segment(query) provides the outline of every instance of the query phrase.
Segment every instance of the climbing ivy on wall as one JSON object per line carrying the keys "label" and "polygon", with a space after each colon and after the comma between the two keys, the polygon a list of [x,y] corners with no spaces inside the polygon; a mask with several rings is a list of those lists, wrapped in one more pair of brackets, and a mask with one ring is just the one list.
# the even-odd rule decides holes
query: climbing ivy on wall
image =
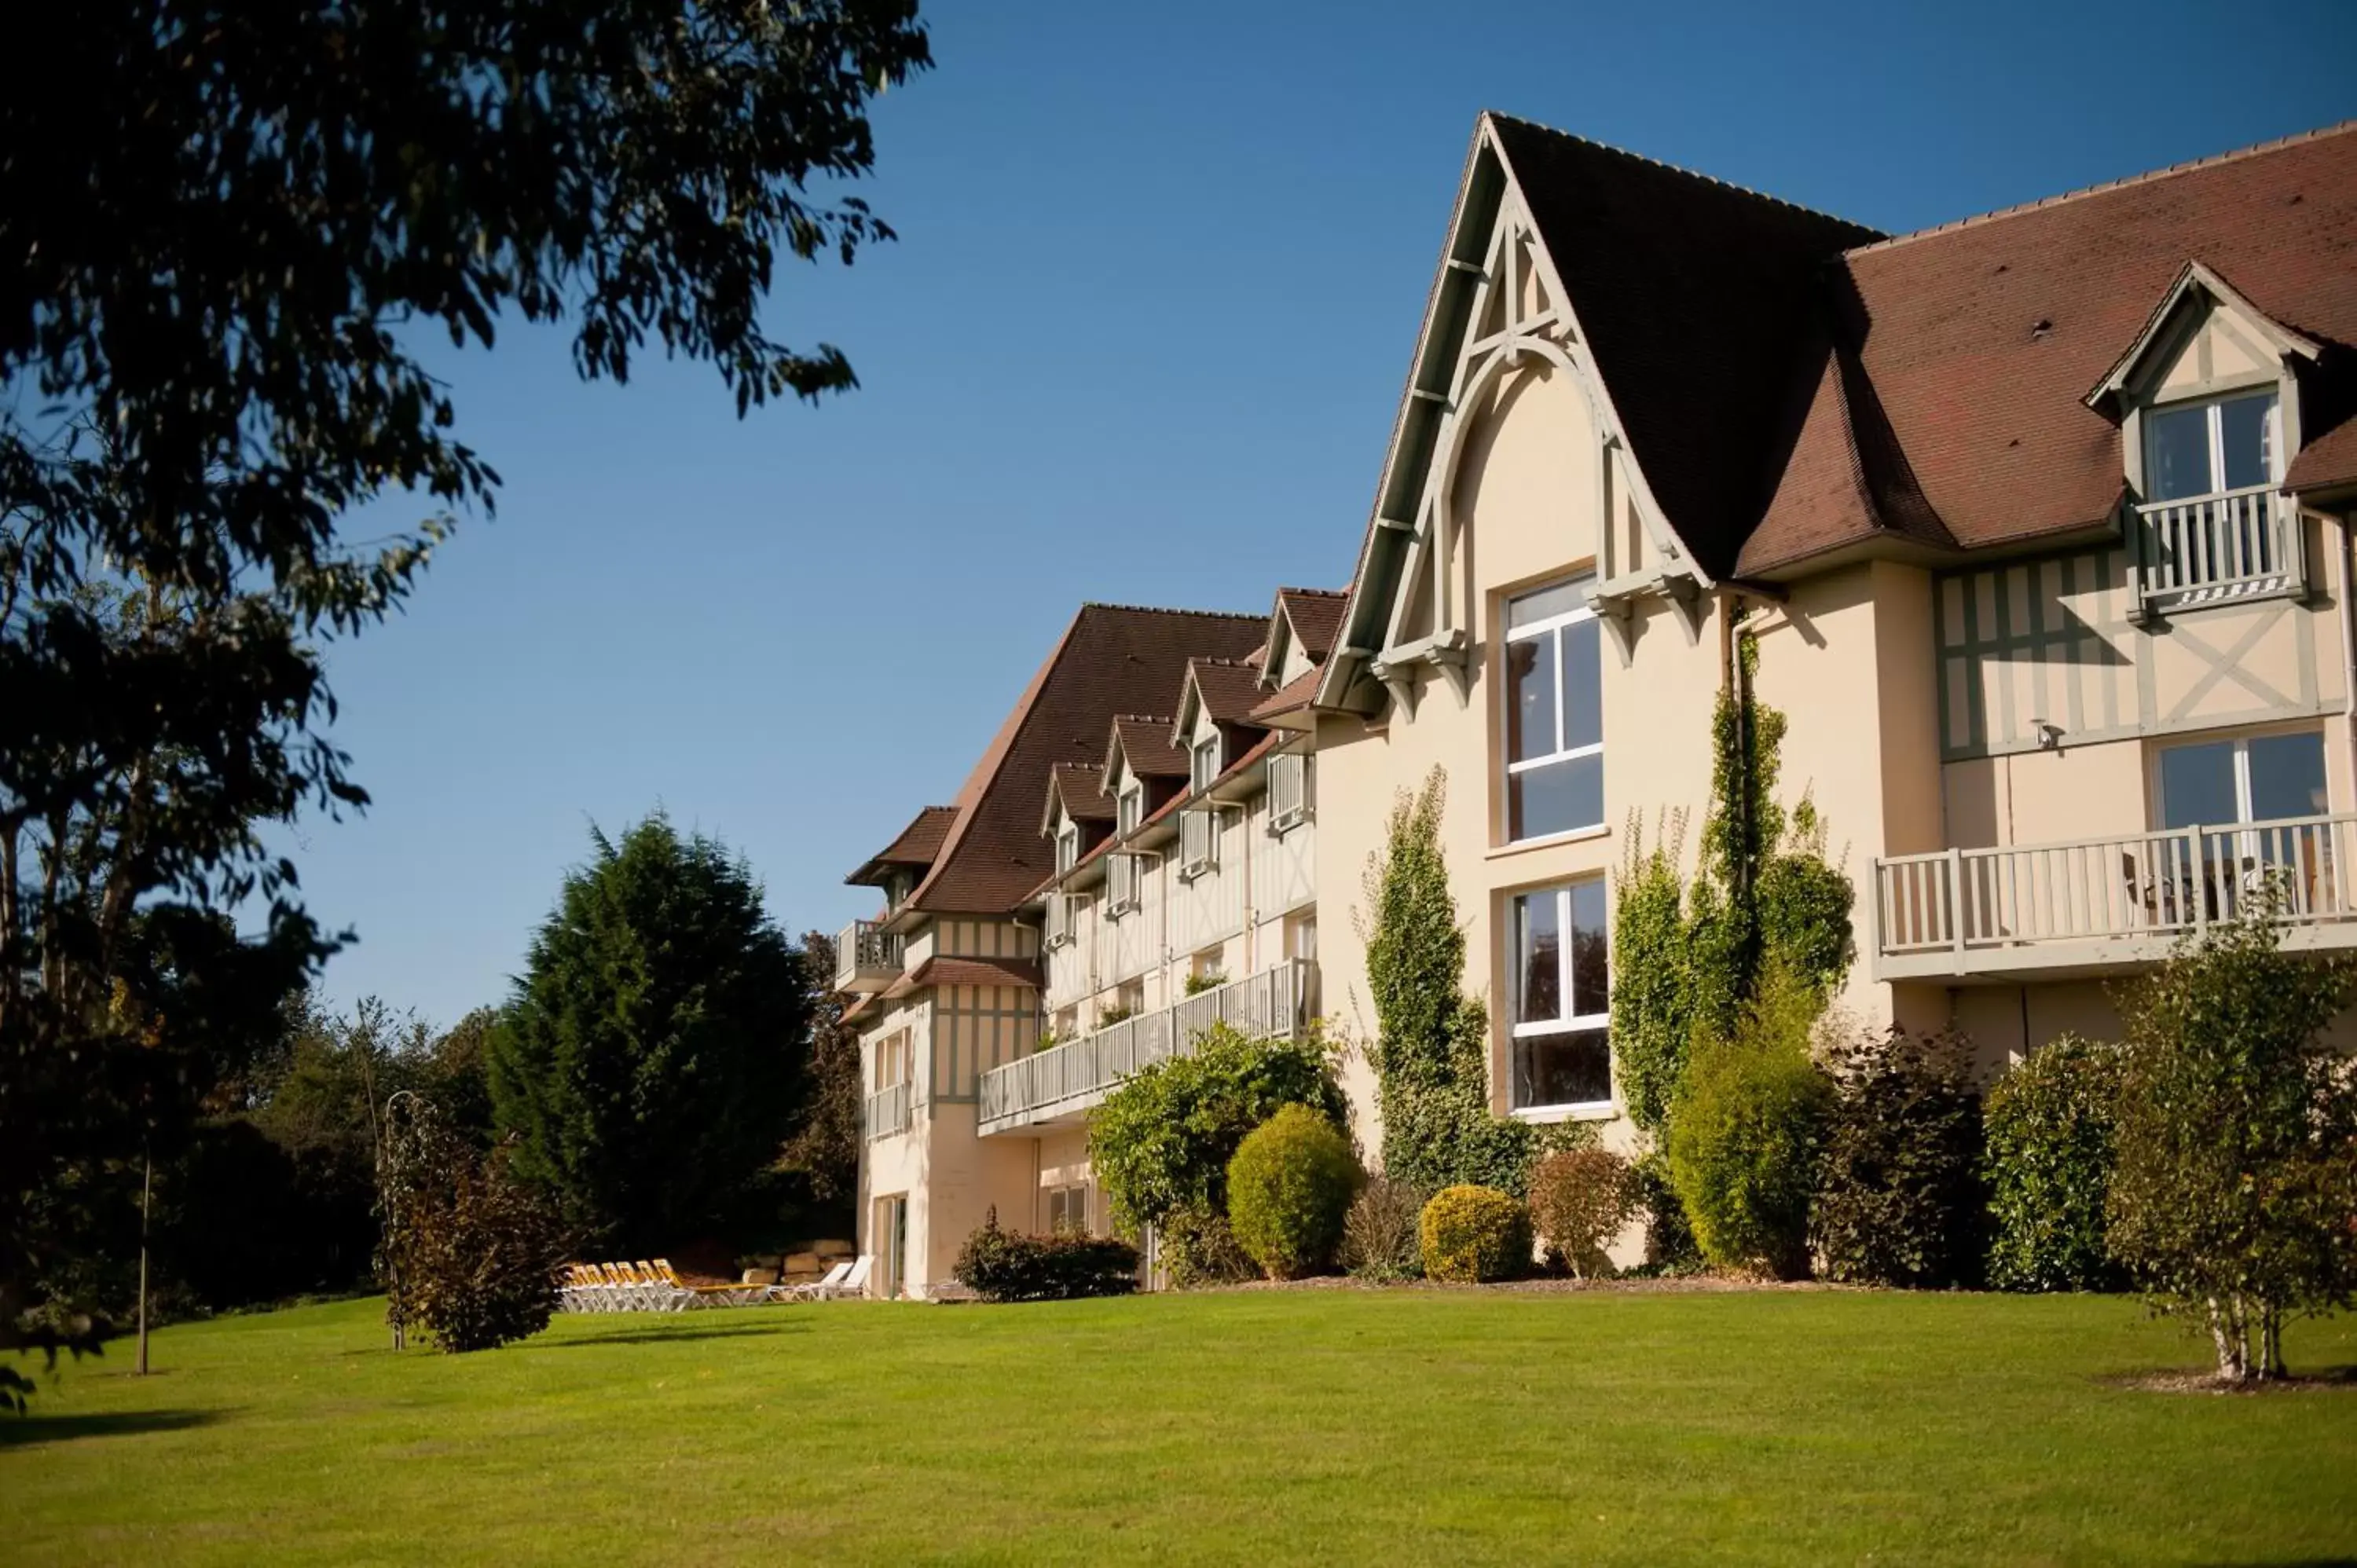
{"label": "climbing ivy on wall", "polygon": [[1846,977],[1853,955],[1852,885],[1825,855],[1825,825],[1806,796],[1788,813],[1774,800],[1786,716],[1756,700],[1757,644],[1749,634],[1738,636],[1732,687],[1720,692],[1713,714],[1713,788],[1693,880],[1681,876],[1686,821],[1684,811],[1665,811],[1651,849],[1645,846],[1641,816],[1631,812],[1626,856],[1616,878],[1612,975],[1612,1039],[1622,1091],[1633,1121],[1656,1134],[1663,1130],[1695,1032],[1727,1035],[1770,968],[1784,969],[1822,1005]]}
{"label": "climbing ivy on wall", "polygon": [[1534,1155],[1557,1135],[1491,1112],[1489,1088],[1489,1032],[1486,1007],[1462,991],[1466,947],[1438,837],[1446,794],[1446,771],[1436,767],[1419,791],[1401,795],[1389,818],[1383,849],[1369,855],[1363,885],[1366,901],[1357,916],[1379,1034],[1368,1054],[1377,1079],[1385,1175],[1427,1194],[1461,1182],[1491,1187],[1522,1196]]}

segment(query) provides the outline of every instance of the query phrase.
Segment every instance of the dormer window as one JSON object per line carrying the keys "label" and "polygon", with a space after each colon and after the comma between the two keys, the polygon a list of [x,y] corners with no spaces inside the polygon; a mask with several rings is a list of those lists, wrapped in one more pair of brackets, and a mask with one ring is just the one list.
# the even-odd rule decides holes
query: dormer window
{"label": "dormer window", "polygon": [[2147,501],[2158,502],[2218,495],[2272,485],[2278,481],[2279,422],[2276,392],[2272,391],[2153,408],[2145,416]]}
{"label": "dormer window", "polygon": [[1056,869],[1059,875],[1070,873],[1077,864],[1080,848],[1080,835],[1077,824],[1067,822],[1058,832],[1056,840]]}
{"label": "dormer window", "polygon": [[1135,832],[1140,824],[1143,815],[1143,792],[1141,788],[1133,786],[1124,789],[1117,799],[1117,830],[1120,835],[1125,836]]}
{"label": "dormer window", "polygon": [[2145,501],[2139,506],[2140,605],[2156,608],[2186,607],[2296,589],[2301,579],[2295,509],[2276,493],[2284,463],[2281,413],[2273,389],[2155,405],[2143,413]]}
{"label": "dormer window", "polygon": [[1219,736],[1215,734],[1195,744],[1190,756],[1190,790],[1200,792],[1208,789],[1220,774],[1222,747]]}

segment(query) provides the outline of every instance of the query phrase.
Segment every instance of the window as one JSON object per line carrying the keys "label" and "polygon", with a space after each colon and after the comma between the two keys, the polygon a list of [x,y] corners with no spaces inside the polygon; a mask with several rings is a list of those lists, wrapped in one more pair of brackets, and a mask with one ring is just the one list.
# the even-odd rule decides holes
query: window
{"label": "window", "polygon": [[1217,863],[1218,826],[1216,814],[1211,811],[1189,811],[1179,813],[1180,843],[1179,877],[1183,881],[1191,881],[1215,869]]}
{"label": "window", "polygon": [[1309,781],[1310,757],[1297,754],[1280,754],[1271,758],[1268,767],[1269,832],[1275,836],[1310,818]]}
{"label": "window", "polygon": [[1593,880],[1518,896],[1512,905],[1514,1013],[1512,1033],[1512,1105],[1517,1110],[1603,1106],[1611,1101],[1609,1032],[1609,1013],[1605,883]]}
{"label": "window", "polygon": [[1125,836],[1136,830],[1142,819],[1143,796],[1142,789],[1133,786],[1123,790],[1117,799],[1117,832]]}
{"label": "window", "polygon": [[1220,774],[1222,747],[1219,736],[1215,734],[1194,745],[1190,758],[1190,790],[1199,792],[1209,788]]}
{"label": "window", "polygon": [[2284,820],[2326,814],[2328,808],[2322,735],[2315,730],[2241,737],[2168,746],[2159,752],[2158,767],[2161,825],[2169,829]]}
{"label": "window", "polygon": [[1048,1228],[1051,1234],[1089,1234],[1091,1188],[1085,1185],[1052,1187],[1048,1194]]}
{"label": "window", "polygon": [[1226,979],[1224,948],[1214,947],[1194,953],[1190,960],[1188,992],[1190,995],[1224,983]]}
{"label": "window", "polygon": [[1106,917],[1114,918],[1139,908],[1139,877],[1138,856],[1119,853],[1109,857],[1107,875],[1107,897]]}
{"label": "window", "polygon": [[1056,843],[1056,869],[1059,876],[1072,870],[1078,860],[1080,843],[1079,830],[1076,824],[1067,822],[1058,832]]}
{"label": "window", "polygon": [[1508,839],[1519,842],[1601,825],[1604,821],[1599,628],[1586,595],[1592,579],[1583,577],[1512,599],[1506,605],[1505,679]]}
{"label": "window", "polygon": [[1296,960],[1315,961],[1317,957],[1317,919],[1314,911],[1286,917],[1284,930],[1285,950],[1287,957]]}
{"label": "window", "polygon": [[2146,413],[2146,500],[2158,502],[2212,495],[2270,484],[2276,479],[2276,464],[2279,446],[2276,393],[2268,392],[2201,403],[2158,407]]}
{"label": "window", "polygon": [[1086,895],[1050,893],[1047,897],[1045,914],[1045,943],[1051,950],[1070,944],[1076,940],[1080,915],[1086,908]]}

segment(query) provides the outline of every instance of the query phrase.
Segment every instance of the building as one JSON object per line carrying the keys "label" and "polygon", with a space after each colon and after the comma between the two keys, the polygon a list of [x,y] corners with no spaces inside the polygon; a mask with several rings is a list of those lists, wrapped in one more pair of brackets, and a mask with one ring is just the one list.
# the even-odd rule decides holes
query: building
{"label": "building", "polygon": [[[1018,781],[1039,875],[994,882],[1000,914],[933,899],[1003,945],[1006,988],[1058,1041],[1037,1056],[968,1054],[928,1080],[974,1095],[974,1154],[934,1155],[952,1188],[872,1143],[871,1191],[958,1225],[979,1218],[980,1171],[1011,1160],[999,1192],[1048,1194],[1031,1224],[1098,1222],[1077,1117],[1136,1056],[1184,1043],[1191,982],[1276,1027],[1313,1012],[1344,1040],[1372,1034],[1355,913],[1361,869],[1398,791],[1446,772],[1445,843],[1468,939],[1468,990],[1490,1001],[1494,1108],[1533,1120],[1591,1119],[1627,1140],[1613,1078],[1606,965],[1612,881],[1634,825],[1707,805],[1712,702],[1731,673],[1734,617],[1758,639],[1758,694],[1787,715],[1782,793],[1813,798],[1856,891],[1859,957],[1841,1004],[1866,1022],[1963,1027],[1995,1062],[2070,1029],[2113,1031],[2106,987],[2280,877],[2291,946],[2357,946],[2357,603],[2349,594],[2357,478],[2357,124],[2328,130],[1899,238],[1502,115],[1480,119],[1347,597],[1294,595],[1228,648],[1173,646],[1160,688],[1092,691],[1093,746],[1027,753]],[[888,1041],[940,949],[920,909],[886,922],[907,940],[870,1037]],[[908,879],[906,857],[952,853],[922,818],[862,876]],[[1350,1075],[1362,1143],[1377,1145],[1372,1083]],[[924,1280],[956,1245],[935,1233]]]}

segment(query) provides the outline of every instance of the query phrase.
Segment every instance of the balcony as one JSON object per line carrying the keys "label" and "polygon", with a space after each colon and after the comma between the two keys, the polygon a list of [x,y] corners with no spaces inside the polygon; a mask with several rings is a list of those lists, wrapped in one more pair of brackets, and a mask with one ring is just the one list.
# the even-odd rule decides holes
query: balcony
{"label": "balcony", "polygon": [[1121,1081],[1147,1065],[1191,1053],[1202,1032],[1224,1022],[1249,1036],[1297,1038],[1308,1026],[1315,983],[1315,965],[1297,960],[1212,989],[986,1072],[980,1080],[979,1131],[983,1135],[1075,1125]]}
{"label": "balcony", "polygon": [[905,1080],[866,1096],[864,1104],[865,1134],[867,1141],[874,1142],[907,1132],[913,1123],[912,1085]]}
{"label": "balcony", "polygon": [[2164,959],[2177,940],[2270,899],[2288,950],[2357,948],[2357,813],[2171,830],[2046,844],[1957,850],[1876,860],[1872,951],[1875,978],[2015,981],[2115,974]]}
{"label": "balcony", "polygon": [[859,920],[844,929],[836,940],[834,989],[845,992],[868,993],[882,991],[900,976],[902,970],[902,938],[898,934],[882,931],[876,921]]}
{"label": "balcony", "polygon": [[2267,484],[2212,495],[2137,506],[2140,606],[2158,610],[2291,591],[2302,583],[2302,566],[2296,506]]}

